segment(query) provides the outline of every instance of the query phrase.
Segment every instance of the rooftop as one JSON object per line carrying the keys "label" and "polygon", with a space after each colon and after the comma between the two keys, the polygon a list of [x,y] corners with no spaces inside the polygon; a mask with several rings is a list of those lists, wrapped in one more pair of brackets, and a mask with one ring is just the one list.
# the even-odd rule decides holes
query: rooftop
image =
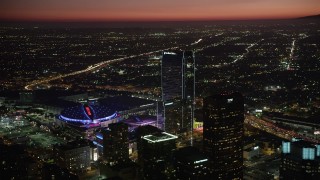
{"label": "rooftop", "polygon": [[191,146],[186,147],[178,149],[175,153],[175,156],[178,160],[186,162],[190,162],[196,164],[209,161],[208,160],[208,157],[207,157],[196,148]]}
{"label": "rooftop", "polygon": [[142,139],[144,139],[148,141],[150,143],[156,143],[166,141],[173,140],[178,138],[179,137],[165,132],[160,132],[160,133],[149,135],[143,136]]}
{"label": "rooftop", "polygon": [[78,140],[73,141],[66,143],[68,144],[58,145],[57,144],[57,149],[64,151],[66,151],[79,148],[83,147],[90,146],[90,142],[88,140],[80,139]]}

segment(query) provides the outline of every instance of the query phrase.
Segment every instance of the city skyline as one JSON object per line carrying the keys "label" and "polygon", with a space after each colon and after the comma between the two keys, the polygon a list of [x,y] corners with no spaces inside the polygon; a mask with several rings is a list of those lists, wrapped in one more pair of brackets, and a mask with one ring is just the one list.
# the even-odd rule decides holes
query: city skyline
{"label": "city skyline", "polygon": [[225,1],[215,0],[211,1],[207,0],[194,1],[190,0],[183,1],[179,0],[171,1],[167,0],[159,1],[149,1],[143,0],[136,2],[124,0],[118,0],[104,1],[98,0],[94,2],[84,0],[72,1],[50,0],[46,1],[30,0],[27,4],[20,0],[14,1],[3,0],[0,4],[0,20],[9,21],[177,21],[200,20],[243,20],[266,19],[287,19],[319,14],[320,10],[320,4],[315,0],[282,0],[278,1],[274,0],[265,1],[261,0],[229,0]]}
{"label": "city skyline", "polygon": [[[320,23],[319,6],[315,0],[272,0],[268,1],[256,0],[198,0],[150,1],[78,0],[58,1],[20,0],[11,1],[5,0],[0,3],[0,62],[1,66],[0,77],[0,173],[6,179],[178,179],[303,179],[320,179],[320,78]],[[251,20],[264,18],[276,20]]]}

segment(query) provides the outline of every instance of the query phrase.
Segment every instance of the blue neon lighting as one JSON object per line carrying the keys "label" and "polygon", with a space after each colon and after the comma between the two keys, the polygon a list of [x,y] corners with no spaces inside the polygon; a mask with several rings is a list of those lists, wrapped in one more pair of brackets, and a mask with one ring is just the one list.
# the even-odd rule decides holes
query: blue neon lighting
{"label": "blue neon lighting", "polygon": [[94,144],[103,148],[103,145],[102,145],[95,141],[93,141]]}
{"label": "blue neon lighting", "polygon": [[[88,124],[94,122],[91,120],[86,120],[76,119],[68,118],[62,115],[61,116],[60,114],[59,119],[64,121],[79,122],[84,124]],[[94,121],[97,121],[102,122],[107,121],[116,117],[117,117],[117,113],[114,113],[114,114],[110,116],[97,119],[94,119]]]}
{"label": "blue neon lighting", "polygon": [[97,138],[103,140],[103,137],[100,135],[96,135]]}
{"label": "blue neon lighting", "polygon": [[87,124],[93,122],[91,120],[87,120],[73,119],[65,117],[61,115],[59,117],[60,120],[69,121],[76,122],[80,122],[84,124]]}

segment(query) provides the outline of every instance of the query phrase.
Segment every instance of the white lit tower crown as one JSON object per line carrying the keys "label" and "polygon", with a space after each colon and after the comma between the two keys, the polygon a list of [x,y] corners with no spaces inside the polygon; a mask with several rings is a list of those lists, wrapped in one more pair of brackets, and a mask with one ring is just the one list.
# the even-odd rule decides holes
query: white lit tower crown
{"label": "white lit tower crown", "polygon": [[163,104],[164,126],[164,130],[173,133],[181,132],[192,131],[194,115],[195,84],[195,54],[191,51],[165,51],[162,56],[161,69],[161,78],[162,100]]}

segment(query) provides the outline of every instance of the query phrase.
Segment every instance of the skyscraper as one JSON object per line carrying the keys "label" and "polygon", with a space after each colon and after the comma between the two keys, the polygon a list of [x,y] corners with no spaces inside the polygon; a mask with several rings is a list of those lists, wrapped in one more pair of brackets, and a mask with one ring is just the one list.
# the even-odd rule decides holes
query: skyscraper
{"label": "skyscraper", "polygon": [[170,168],[169,168],[172,157],[172,154],[176,147],[176,141],[178,137],[174,135],[164,132],[160,132],[156,131],[150,134],[141,137],[138,143],[138,153],[140,166],[141,164],[143,168],[144,179],[157,179],[161,180],[166,178],[170,172]]}
{"label": "skyscraper", "polygon": [[320,145],[315,145],[311,143],[301,140],[293,142],[287,142],[289,141],[282,142],[282,152],[281,156],[280,175],[280,179],[285,180],[304,179],[313,180],[320,179]]}
{"label": "skyscraper", "polygon": [[128,129],[128,125],[123,123],[115,123],[109,125],[109,129],[105,130],[102,132],[103,136],[103,155],[105,159],[111,166],[114,165],[121,163],[127,162],[129,159],[129,150]]}
{"label": "skyscraper", "polygon": [[194,109],[195,87],[195,54],[191,51],[173,51],[171,52],[163,52],[161,67],[161,80],[162,94],[164,121],[164,130],[173,133],[180,131],[192,131],[192,124],[194,116]]}
{"label": "skyscraper", "polygon": [[190,146],[178,149],[174,152],[174,157],[173,159],[175,171],[175,178],[178,179],[193,179],[197,180],[204,179],[210,179],[210,175],[208,173],[208,159],[206,155],[205,155],[196,148],[191,146]]}
{"label": "skyscraper", "polygon": [[233,93],[231,94],[222,94],[210,96],[204,99],[204,105],[203,109],[204,113],[203,136],[203,151],[209,156],[211,164],[210,165],[210,169],[213,179],[243,179],[243,140],[244,108],[244,103],[242,95],[239,93]]}

